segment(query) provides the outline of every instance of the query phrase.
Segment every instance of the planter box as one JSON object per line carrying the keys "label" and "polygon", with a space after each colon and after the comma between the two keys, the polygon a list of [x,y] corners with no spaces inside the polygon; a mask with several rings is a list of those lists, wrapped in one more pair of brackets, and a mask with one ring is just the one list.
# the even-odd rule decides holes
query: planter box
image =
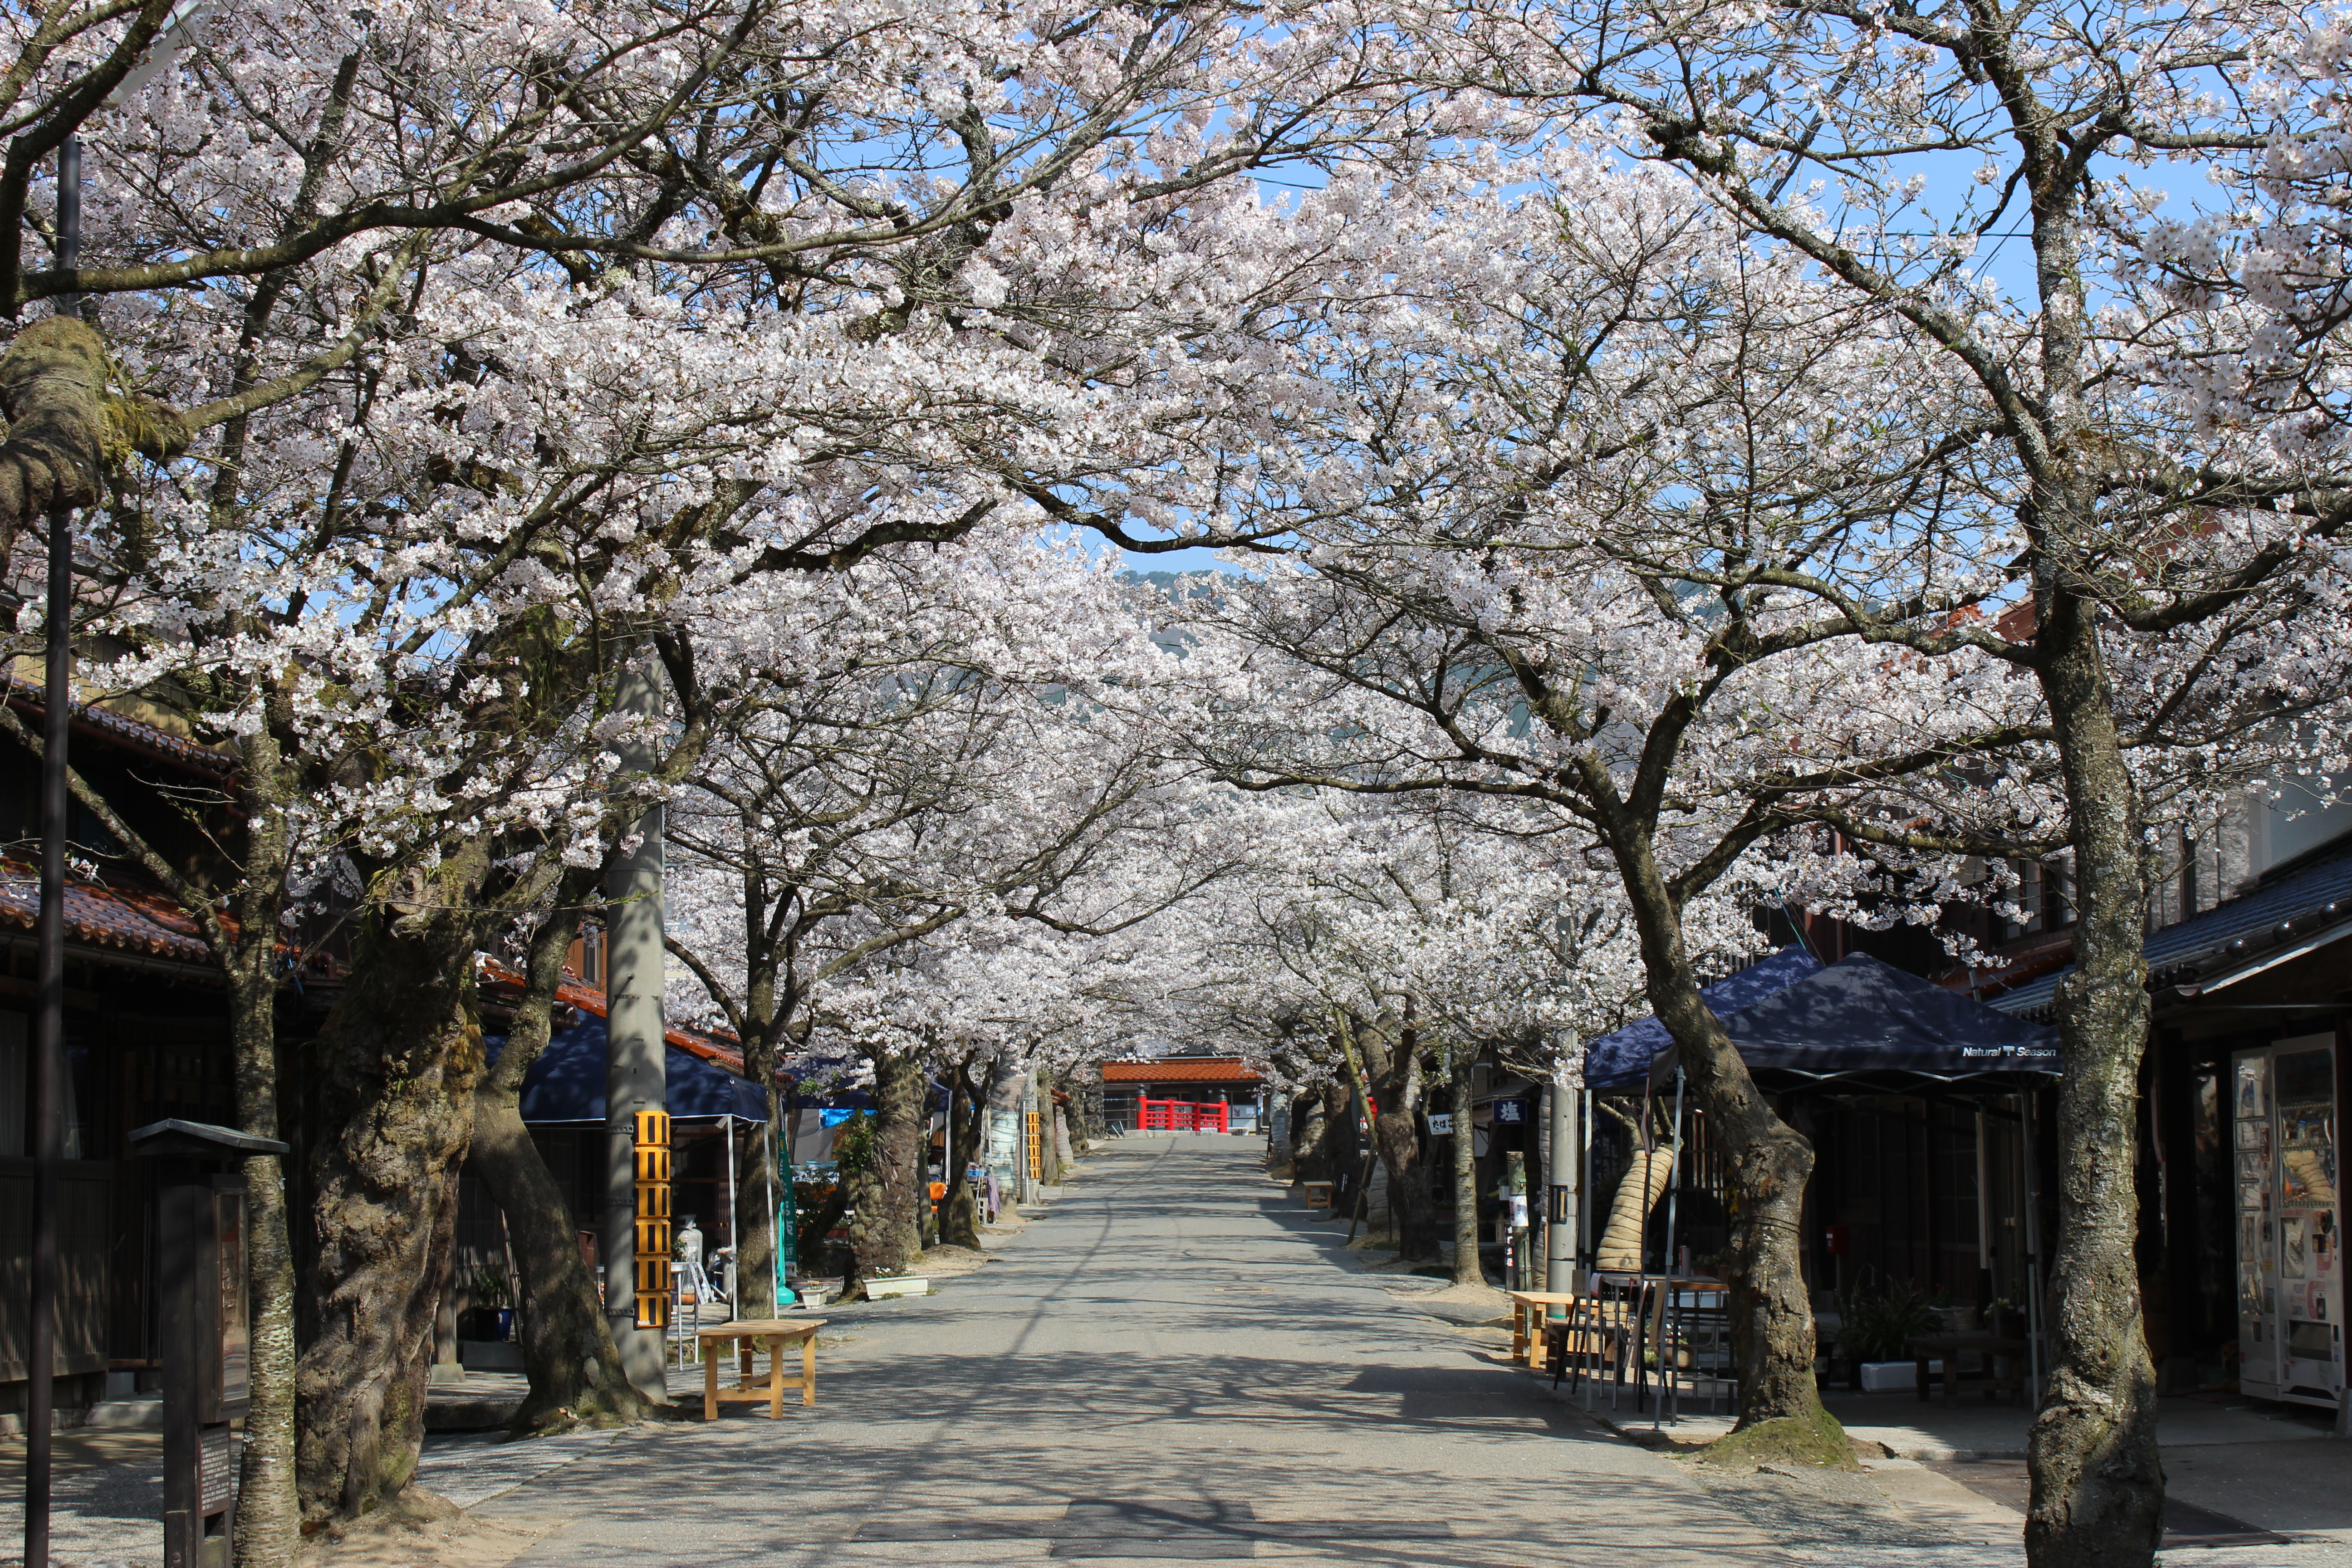
{"label": "planter box", "polygon": [[[1863,1363],[1860,1368],[1861,1387],[1866,1392],[1883,1392],[1913,1390],[1916,1383],[1916,1365],[1913,1360],[1895,1362]],[[1931,1360],[1928,1364],[1930,1373],[1940,1373],[1943,1363],[1938,1360]]]}
{"label": "planter box", "polygon": [[877,1300],[899,1297],[919,1297],[929,1294],[929,1282],[927,1277],[909,1277],[867,1279],[865,1289],[869,1299]]}

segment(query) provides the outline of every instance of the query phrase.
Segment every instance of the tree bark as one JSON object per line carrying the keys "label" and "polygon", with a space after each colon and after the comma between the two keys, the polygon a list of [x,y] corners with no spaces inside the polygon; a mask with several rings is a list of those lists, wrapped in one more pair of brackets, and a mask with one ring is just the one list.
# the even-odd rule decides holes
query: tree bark
{"label": "tree bark", "polygon": [[940,1239],[944,1244],[981,1250],[977,1199],[968,1175],[977,1135],[977,1116],[967,1063],[952,1068],[948,1075],[950,1095],[947,1131],[946,1195],[940,1205]]}
{"label": "tree bark", "polygon": [[875,1061],[876,1121],[871,1156],[852,1194],[855,1211],[849,1229],[856,1281],[910,1271],[920,1250],[914,1213],[923,1168],[921,1142],[928,1083],[919,1060],[910,1055],[887,1052]]}
{"label": "tree bark", "polygon": [[1471,1122],[1475,1063],[1469,1051],[1457,1046],[1449,1050],[1449,1079],[1452,1137],[1454,1279],[1455,1285],[1484,1285],[1486,1281],[1479,1256],[1474,1129]]}
{"label": "tree bark", "polygon": [[770,1197],[772,1183],[780,1199],[782,1184],[790,1173],[776,1171],[779,1133],[772,1137],[771,1130],[784,1126],[783,1098],[772,1069],[762,1074],[751,1050],[746,1046],[746,1078],[754,1082],[763,1081],[769,1124],[749,1130],[737,1158],[738,1199],[733,1220],[736,1250],[733,1312],[741,1321],[772,1320],[776,1310],[777,1215]]}
{"label": "tree bark", "polygon": [[[301,1542],[295,1420],[297,1390],[296,1274],[284,1156],[264,1153],[242,1162],[248,1196],[249,1402],[244,1426],[234,1552],[238,1568],[292,1568]],[[236,893],[237,931],[223,958],[230,992],[235,1068],[241,1130],[264,1137],[280,1138],[277,1009],[280,968],[278,942],[284,906],[289,843],[284,803],[293,787],[278,743],[288,708],[282,691],[273,687],[263,695],[267,722],[248,736],[236,789],[244,823],[245,877]]]}
{"label": "tree bark", "polygon": [[562,959],[579,922],[577,908],[595,889],[593,874],[568,878],[557,894],[557,909],[534,931],[526,961],[526,991],[511,1022],[506,1047],[475,1088],[470,1159],[504,1215],[520,1283],[520,1337],[530,1388],[512,1424],[520,1431],[555,1430],[577,1422],[604,1426],[641,1419],[651,1406],[625,1375],[590,1268],[581,1255],[573,1217],[520,1115],[520,1097],[526,1077],[548,1042]]}
{"label": "tree bark", "polygon": [[[1851,1462],[1841,1429],[1821,1405],[1814,1372],[1817,1337],[1799,1248],[1804,1192],[1815,1158],[1810,1142],[1778,1117],[1757,1087],[1722,1025],[1704,1001],[1683,938],[1680,911],[1657,863],[1651,836],[1619,809],[1603,809],[1604,828],[1634,916],[1653,1009],[1674,1039],[1693,1095],[1706,1110],[1723,1149],[1735,1205],[1730,1235],[1729,1303],[1732,1345],[1740,1371],[1740,1407],[1734,1436],[1776,1422],[1775,1435],[1818,1448],[1822,1458]],[[1613,802],[1613,791],[1595,786],[1593,793]]]}
{"label": "tree bark", "polygon": [[[238,1568],[290,1568],[299,1550],[301,1515],[298,1500],[295,1423],[297,1347],[295,1326],[296,1280],[283,1156],[262,1153],[241,1162],[247,1190],[249,1352],[249,1402],[244,1426],[235,1548]],[[274,953],[232,965],[231,994],[241,1130],[264,1137],[278,1137]],[[261,929],[275,934],[275,916]]]}
{"label": "tree bark", "polygon": [[355,970],[315,1047],[316,1116],[307,1156],[315,1259],[299,1315],[303,1348],[297,1372],[298,1476],[305,1528],[370,1511],[411,1480],[421,1444],[438,1280],[453,1242],[457,1172],[470,1139],[483,1037],[474,1005],[474,961],[485,919],[478,910],[490,851],[479,839],[456,849],[428,873],[404,874],[400,900],[373,905],[362,921]]}
{"label": "tree bark", "polygon": [[2151,1563],[2162,1531],[2163,1473],[2155,1433],[2156,1397],[2135,1259],[2137,1077],[2149,1020],[2144,942],[2147,894],[2136,786],[2116,735],[2111,685],[2090,605],[2044,582],[2037,584],[2041,683],[2049,701],[2071,813],[2076,881],[2075,971],[2058,986],[2057,1009],[2064,1067],[2058,1091],[2059,1215],[2050,1286],[2053,1365],[2048,1393],[2028,1436],[2032,1493],[2025,1539],[2034,1568],[2117,1568]]}
{"label": "tree bark", "polygon": [[1391,1042],[1386,1022],[1356,1030],[1343,1015],[1336,1019],[1351,1069],[1370,1110],[1369,1135],[1388,1178],[1389,1205],[1402,1258],[1434,1259],[1439,1254],[1435,1210],[1421,1164],[1418,1121],[1423,1097],[1420,1033],[1410,1025],[1396,1026]]}
{"label": "tree bark", "polygon": [[1294,1178],[1299,1182],[1331,1180],[1336,1158],[1332,1146],[1332,1114],[1328,1102],[1335,1086],[1328,1082],[1300,1098],[1302,1109],[1296,1119],[1299,1129],[1294,1135]]}

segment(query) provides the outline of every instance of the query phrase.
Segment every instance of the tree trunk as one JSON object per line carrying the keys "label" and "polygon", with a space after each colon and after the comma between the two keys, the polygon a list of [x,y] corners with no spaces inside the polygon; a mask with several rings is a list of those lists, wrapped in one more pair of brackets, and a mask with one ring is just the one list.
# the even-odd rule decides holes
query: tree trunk
{"label": "tree trunk", "polygon": [[640,1419],[650,1405],[625,1375],[591,1271],[580,1252],[573,1217],[520,1115],[519,1102],[525,1078],[550,1038],[553,1000],[566,948],[578,926],[577,905],[594,889],[593,876],[568,879],[557,896],[557,910],[535,931],[526,962],[526,991],[509,1027],[506,1047],[476,1088],[470,1159],[503,1214],[520,1285],[520,1335],[530,1390],[512,1423],[520,1431],[552,1430],[578,1422],[606,1426]]}
{"label": "tree trunk", "polygon": [[2037,642],[2045,652],[2039,674],[2054,725],[2071,814],[2076,882],[2075,971],[2059,984],[2056,1006],[2065,1069],[2058,1089],[2059,1215],[2050,1285],[2053,1355],[2049,1392],[2028,1436],[2032,1492],[2025,1541],[2034,1568],[2111,1568],[2152,1563],[2162,1528],[2163,1476],[2155,1432],[2156,1395],[2135,1260],[2137,1077],[2147,1029],[2147,968],[2143,952],[2147,896],[2136,787],[2116,736],[2110,681],[2089,605],[2039,582]]}
{"label": "tree trunk", "polygon": [[765,1078],[764,1094],[769,1120],[767,1126],[751,1128],[742,1141],[736,1163],[738,1199],[734,1212],[735,1281],[732,1314],[743,1321],[772,1320],[776,1311],[777,1202],[771,1201],[772,1189],[781,1200],[780,1183],[790,1175],[775,1169],[784,1114],[783,1098],[772,1069],[762,1075],[747,1047],[746,1078],[757,1083]]}
{"label": "tree trunk", "polygon": [[[297,1341],[295,1327],[297,1283],[284,1156],[263,1153],[241,1162],[247,1190],[249,1401],[244,1426],[234,1552],[238,1568],[290,1568],[299,1553],[301,1524],[296,1450]],[[229,984],[236,1079],[241,1130],[262,1137],[281,1138],[278,1048],[278,934],[284,904],[288,841],[283,797],[290,792],[278,742],[287,706],[282,691],[273,687],[265,693],[266,723],[248,737],[237,790],[245,826],[245,879],[236,897],[238,931],[225,967]]]}
{"label": "tree trunk", "polygon": [[947,1121],[947,1194],[940,1205],[940,1239],[944,1244],[981,1250],[977,1199],[968,1174],[977,1133],[974,1097],[966,1067],[960,1066],[949,1075],[950,1100]]}
{"label": "tree trunk", "polygon": [[1643,1269],[1648,1220],[1670,1180],[1672,1157],[1670,1150],[1635,1148],[1627,1170],[1616,1189],[1601,1236],[1596,1247],[1595,1267],[1601,1271],[1633,1273]]}
{"label": "tree trunk", "polygon": [[1299,1182],[1332,1180],[1335,1160],[1332,1143],[1332,1115],[1327,1101],[1334,1086],[1328,1083],[1300,1098],[1303,1109],[1296,1119],[1297,1129],[1294,1133],[1294,1178]]}
{"label": "tree trunk", "polygon": [[1423,1167],[1415,1109],[1391,1110],[1384,1105],[1373,1127],[1373,1137],[1388,1176],[1389,1203],[1395,1218],[1400,1256],[1407,1260],[1434,1260],[1440,1254],[1437,1219]]}
{"label": "tree trunk", "polygon": [[928,1085],[918,1058],[892,1052],[877,1058],[875,1064],[876,1120],[871,1154],[851,1198],[856,1209],[850,1226],[854,1279],[909,1272],[919,1251],[914,1207],[923,1170],[921,1141]]}
{"label": "tree trunk", "polygon": [[1739,1436],[1772,1423],[1772,1431],[1751,1439],[1812,1450],[1821,1460],[1845,1464],[1852,1458],[1841,1428],[1821,1405],[1814,1371],[1816,1332],[1799,1249],[1804,1193],[1815,1158],[1810,1142],[1778,1117],[1757,1087],[1721,1023],[1704,1002],[1683,939],[1680,912],[1656,862],[1649,834],[1612,811],[1604,821],[1638,931],[1654,1016],[1675,1041],[1687,1081],[1721,1142],[1735,1205],[1730,1234],[1729,1302],[1732,1346],[1740,1372],[1740,1407],[1730,1452],[1738,1451]]}
{"label": "tree trunk", "polygon": [[[241,1162],[247,1190],[249,1402],[244,1426],[235,1548],[238,1568],[290,1568],[299,1549],[301,1516],[298,1494],[295,1426],[297,1346],[295,1329],[296,1282],[283,1157],[263,1153]],[[233,966],[231,990],[241,1130],[265,1137],[278,1137],[274,952]],[[260,929],[276,934],[275,919]]]}
{"label": "tree trunk", "polygon": [[368,1511],[401,1490],[413,1476],[421,1441],[436,1307],[434,1289],[453,1243],[457,1170],[470,1138],[483,1039],[473,1003],[474,956],[485,919],[478,910],[489,853],[479,840],[452,854],[430,872],[405,877],[399,900],[372,906],[362,924],[354,972],[315,1046],[316,1116],[307,1157],[316,1259],[300,1308],[303,1349],[298,1369],[298,1475],[305,1527]]}
{"label": "tree trunk", "polygon": [[1479,1256],[1475,1141],[1472,1115],[1474,1062],[1468,1050],[1456,1047],[1449,1051],[1453,1189],[1454,1280],[1456,1285],[1484,1285],[1486,1281]]}
{"label": "tree trunk", "polygon": [[1033,1069],[1032,1083],[1038,1107],[1037,1150],[1039,1171],[1038,1182],[1042,1185],[1058,1185],[1062,1178],[1061,1166],[1052,1132],[1054,1109],[1052,1076],[1042,1069]]}

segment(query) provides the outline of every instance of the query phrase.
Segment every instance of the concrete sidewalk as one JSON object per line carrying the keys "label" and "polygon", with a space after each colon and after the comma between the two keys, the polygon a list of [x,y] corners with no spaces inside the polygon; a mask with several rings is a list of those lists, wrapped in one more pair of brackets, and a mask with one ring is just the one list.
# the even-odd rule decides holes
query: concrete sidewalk
{"label": "concrete sidewalk", "polygon": [[555,1526],[516,1568],[673,1563],[793,1565],[1271,1559],[1440,1568],[1515,1565],[1878,1563],[1965,1568],[2021,1563],[2011,1514],[1940,1478],[1833,1477],[1793,1492],[1777,1478],[1716,1477],[1619,1439],[1502,1364],[1492,1350],[1411,1304],[1410,1287],[1361,1272],[1340,1227],[1297,1206],[1262,1174],[1255,1139],[1127,1138],[1090,1158],[1082,1178],[988,1268],[935,1297],[889,1303],[864,1315],[821,1355],[818,1406],[775,1422],[739,1407],[716,1425],[642,1431],[502,1493],[476,1510],[486,1522]]}
{"label": "concrete sidewalk", "polygon": [[[789,1405],[782,1421],[735,1405],[720,1419],[514,1443],[430,1437],[419,1480],[467,1510],[430,1529],[328,1553],[351,1568],[665,1568],[673,1564],[853,1568],[866,1564],[1286,1560],[1368,1568],[1699,1567],[1801,1563],[1880,1568],[2022,1568],[2018,1516],[1986,1476],[1889,1458],[1863,1474],[1732,1475],[1624,1441],[1510,1365],[1492,1327],[1445,1321],[1425,1279],[1365,1273],[1344,1232],[1263,1178],[1256,1140],[1181,1136],[1121,1140],[1090,1158],[1081,1178],[978,1272],[947,1283],[940,1293],[829,1312],[814,1410]],[[142,1568],[160,1560],[150,1462],[121,1456],[63,1479],[60,1560],[79,1568]],[[2352,1445],[2309,1440],[2168,1448],[2167,1467],[2201,1496],[2235,1483],[2207,1479],[2199,1455],[2276,1455],[2270,1484],[2310,1518],[2284,1529],[2327,1532]],[[2199,1568],[2352,1568],[2352,1557],[2321,1534],[2273,1548],[2174,1554]]]}

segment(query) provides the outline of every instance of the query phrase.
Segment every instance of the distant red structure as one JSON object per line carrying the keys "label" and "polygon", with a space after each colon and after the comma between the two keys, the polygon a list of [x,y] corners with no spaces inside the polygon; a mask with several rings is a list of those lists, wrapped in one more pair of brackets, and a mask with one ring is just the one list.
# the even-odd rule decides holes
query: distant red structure
{"label": "distant red structure", "polygon": [[1136,1131],[1190,1131],[1224,1133],[1229,1131],[1229,1106],[1223,1102],[1195,1102],[1169,1100],[1155,1100],[1139,1099],[1136,1102],[1138,1116]]}

